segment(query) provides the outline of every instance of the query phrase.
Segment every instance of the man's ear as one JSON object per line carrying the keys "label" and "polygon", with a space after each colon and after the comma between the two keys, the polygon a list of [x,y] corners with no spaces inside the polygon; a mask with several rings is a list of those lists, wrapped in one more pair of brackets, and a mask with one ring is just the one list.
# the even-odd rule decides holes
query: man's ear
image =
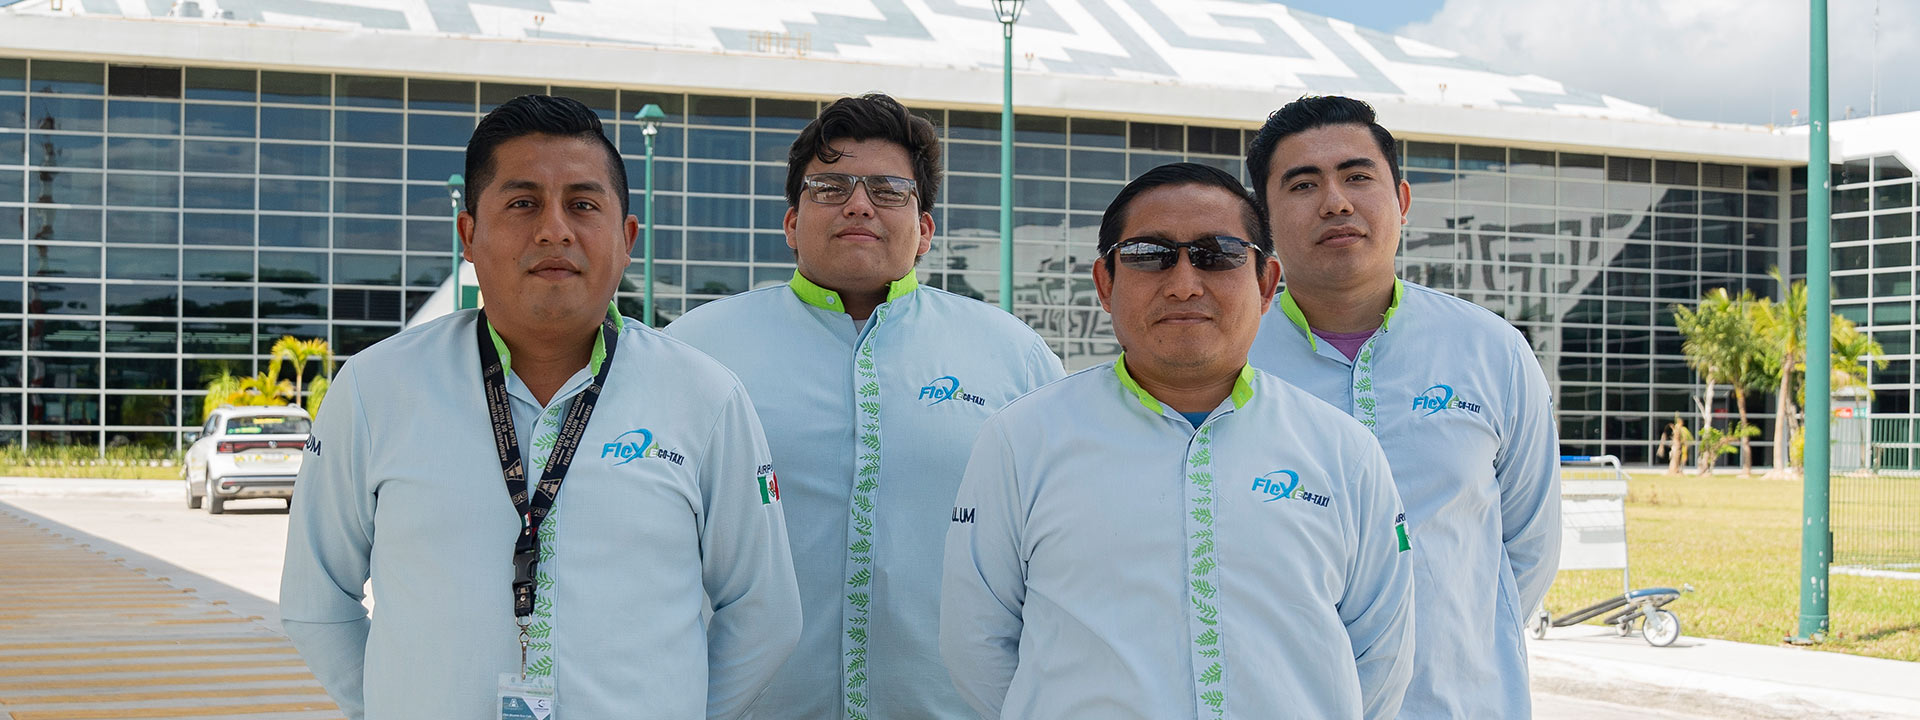
{"label": "man's ear", "polygon": [[1261,302],[1260,307],[1262,316],[1269,310],[1276,293],[1281,274],[1281,267],[1277,259],[1268,256],[1260,258],[1262,273],[1259,280],[1259,288],[1261,296]]}
{"label": "man's ear", "polygon": [[469,263],[473,262],[472,247],[476,219],[469,211],[462,210],[459,214],[455,223],[461,246],[461,257]]}
{"label": "man's ear", "polygon": [[1092,271],[1098,298],[1104,311],[1111,313],[1110,301],[1113,281],[1112,275],[1108,271],[1104,259],[1097,259],[1093,264]]}

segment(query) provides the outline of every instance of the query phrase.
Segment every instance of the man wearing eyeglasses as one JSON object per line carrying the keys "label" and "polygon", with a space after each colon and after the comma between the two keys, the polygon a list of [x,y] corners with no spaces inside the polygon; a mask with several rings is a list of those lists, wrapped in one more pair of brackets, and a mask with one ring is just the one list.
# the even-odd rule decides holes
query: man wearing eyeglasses
{"label": "man wearing eyeglasses", "polygon": [[940,647],[961,693],[983,718],[1390,718],[1397,710],[1411,670],[1412,569],[1386,459],[1363,427],[1337,410],[1248,365],[1245,357],[1279,281],[1264,220],[1236,178],[1212,167],[1180,162],[1151,170],[1122,189],[1103,216],[1093,280],[1124,352],[1115,362],[1084,370],[1012,403],[981,428],[952,515],[944,565]]}
{"label": "man wearing eyeglasses", "polygon": [[1060,361],[1025,323],[989,305],[918,284],[914,266],[931,245],[935,227],[932,210],[940,179],[938,130],[884,94],[838,99],[802,131],[789,153],[784,230],[798,267],[790,282],[703,305],[673,323],[667,332],[709,353],[742,378],[763,422],[779,473],[776,489],[785,504],[805,619],[801,643],[757,707],[761,718],[972,718],[938,659],[937,631],[941,546],[968,449],[982,420],[1015,398],[1062,375]]}
{"label": "man wearing eyeglasses", "polygon": [[1402,715],[1409,718],[1526,718],[1530,713],[1527,662],[1521,632],[1526,616],[1543,598],[1557,568],[1560,537],[1557,439],[1545,375],[1527,342],[1510,323],[1476,305],[1397,278],[1393,262],[1412,195],[1395,162],[1394,141],[1365,103],[1342,97],[1307,97],[1273,112],[1251,145],[1247,166],[1270,219],[1288,287],[1253,347],[1251,362],[1353,415],[1376,434],[1389,460],[1417,540],[1412,549],[1419,601],[1416,668]]}

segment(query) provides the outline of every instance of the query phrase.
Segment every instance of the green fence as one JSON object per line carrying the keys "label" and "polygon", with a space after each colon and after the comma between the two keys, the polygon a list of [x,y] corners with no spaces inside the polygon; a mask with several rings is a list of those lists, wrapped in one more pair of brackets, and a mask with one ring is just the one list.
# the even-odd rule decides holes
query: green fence
{"label": "green fence", "polygon": [[1838,418],[1833,425],[1833,471],[1831,493],[1835,564],[1920,573],[1920,466],[1920,443],[1915,437],[1916,424],[1913,418]]}

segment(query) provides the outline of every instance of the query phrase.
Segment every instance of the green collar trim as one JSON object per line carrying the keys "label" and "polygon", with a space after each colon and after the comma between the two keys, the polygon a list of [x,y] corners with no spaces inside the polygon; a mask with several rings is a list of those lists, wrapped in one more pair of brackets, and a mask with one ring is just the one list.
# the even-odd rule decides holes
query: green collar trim
{"label": "green collar trim", "polygon": [[[1306,318],[1289,291],[1283,291],[1280,298],[1282,312],[1299,329],[1309,342],[1310,349],[1317,350],[1317,338],[1313,334]],[[1380,329],[1387,330],[1391,320],[1400,306],[1404,295],[1404,282],[1396,277],[1394,281],[1392,297],[1389,305],[1384,313]]]}
{"label": "green collar trim", "polygon": [[[789,285],[795,295],[805,303],[828,311],[846,313],[845,307],[838,292],[820,286],[805,277],[796,269]],[[918,289],[917,273],[910,271],[906,276],[889,284],[886,302],[892,302]]]}
{"label": "green collar trim", "polygon": [[[1125,368],[1124,350],[1114,364],[1115,373],[1121,385],[1135,396],[1142,406],[1157,414],[1164,414],[1165,406],[1137,383]],[[1236,410],[1242,409],[1254,396],[1253,382],[1255,375],[1255,369],[1250,365],[1243,365],[1237,377],[1230,396]]]}
{"label": "green collar trim", "polygon": [[[488,326],[489,334],[503,365],[503,373],[511,374],[511,354],[505,342],[489,322]],[[600,367],[606,356],[605,335],[596,331],[594,347],[590,356],[589,369],[591,373],[598,374]],[[625,320],[615,302],[609,301],[608,316],[612,319],[617,332],[624,330]]]}

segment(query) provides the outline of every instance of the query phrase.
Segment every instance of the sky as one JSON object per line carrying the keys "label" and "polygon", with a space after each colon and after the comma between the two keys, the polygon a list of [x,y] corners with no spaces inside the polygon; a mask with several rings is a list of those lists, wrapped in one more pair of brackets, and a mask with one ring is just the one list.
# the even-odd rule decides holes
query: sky
{"label": "sky", "polygon": [[[1808,106],[1808,0],[1314,0],[1282,0],[1289,7],[1412,38],[1470,56],[1506,71],[1537,74],[1578,89],[1613,95],[1685,119],[1754,124],[1788,124],[1795,109],[1804,123]],[[1876,65],[1879,115],[1920,110],[1920,3],[1920,0],[1829,0],[1830,114],[1835,119],[1868,115]],[[1879,13],[1877,48],[1873,30],[1876,5]]]}

